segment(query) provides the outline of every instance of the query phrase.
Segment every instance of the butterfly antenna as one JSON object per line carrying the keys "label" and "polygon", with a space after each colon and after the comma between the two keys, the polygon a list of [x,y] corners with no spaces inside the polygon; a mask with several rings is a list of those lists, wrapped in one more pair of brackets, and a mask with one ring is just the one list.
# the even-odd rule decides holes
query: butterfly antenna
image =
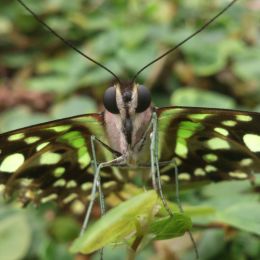
{"label": "butterfly antenna", "polygon": [[84,53],[75,47],[71,42],[67,40],[57,33],[48,25],[43,21],[41,20],[39,16],[32,11],[23,1],[19,0],[17,0],[19,4],[23,6],[35,19],[38,22],[46,29],[54,35],[63,42],[63,43],[71,48],[84,57],[92,62],[105,70],[113,76],[118,82],[118,83],[122,83],[121,82],[119,78],[116,74],[106,67],[100,63]]}
{"label": "butterfly antenna", "polygon": [[182,45],[195,36],[205,29],[208,26],[220,16],[236,2],[238,0],[233,0],[233,1],[228,4],[228,5],[212,18],[208,21],[201,27],[192,34],[185,39],[180,42],[172,48],[167,51],[155,59],[150,62],[139,70],[134,76],[132,80],[133,83],[139,75],[141,73],[147,68],[161,59],[177,49]]}

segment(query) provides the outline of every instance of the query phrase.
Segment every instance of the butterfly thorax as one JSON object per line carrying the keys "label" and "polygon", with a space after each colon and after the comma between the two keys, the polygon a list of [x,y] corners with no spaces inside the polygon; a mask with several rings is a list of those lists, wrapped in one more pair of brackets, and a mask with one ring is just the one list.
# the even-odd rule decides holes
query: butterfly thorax
{"label": "butterfly thorax", "polygon": [[104,113],[105,126],[110,147],[125,156],[127,164],[134,164],[143,163],[149,159],[149,151],[148,153],[150,138],[149,138],[150,131],[149,127],[152,115],[152,105],[149,103],[147,108],[140,112],[137,112],[139,94],[138,88],[139,86],[135,84],[129,84],[125,85],[115,85],[115,96],[118,113],[112,113],[106,109]]}

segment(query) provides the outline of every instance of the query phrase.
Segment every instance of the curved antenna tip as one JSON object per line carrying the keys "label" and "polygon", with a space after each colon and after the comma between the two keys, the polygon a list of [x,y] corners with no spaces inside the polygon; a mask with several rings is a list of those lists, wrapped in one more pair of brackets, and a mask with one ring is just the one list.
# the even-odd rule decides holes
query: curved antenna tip
{"label": "curved antenna tip", "polygon": [[92,62],[105,70],[109,73],[115,78],[118,83],[122,83],[121,82],[118,76],[108,68],[99,62],[95,60],[81,51],[77,48],[69,41],[64,38],[53,30],[50,26],[40,19],[40,17],[33,11],[21,0],[17,0],[17,2],[29,12],[39,24],[41,24],[46,30],[50,32],[59,39],[60,39],[60,41],[71,48],[79,54]]}
{"label": "curved antenna tip", "polygon": [[167,51],[155,59],[150,62],[139,70],[134,76],[132,79],[132,82],[134,82],[139,75],[147,68],[158,61],[166,56],[177,49],[182,45],[195,36],[207,27],[220,16],[228,9],[238,0],[233,0],[219,12],[213,17],[209,20],[202,26],[189,36],[180,42],[172,48]]}

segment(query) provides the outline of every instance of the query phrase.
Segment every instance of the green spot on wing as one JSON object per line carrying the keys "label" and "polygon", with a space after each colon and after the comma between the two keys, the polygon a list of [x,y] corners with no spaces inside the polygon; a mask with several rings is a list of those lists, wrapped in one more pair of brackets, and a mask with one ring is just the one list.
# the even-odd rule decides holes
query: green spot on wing
{"label": "green spot on wing", "polygon": [[46,203],[50,201],[55,200],[58,198],[58,195],[54,193],[52,194],[51,194],[47,196],[42,198],[41,201],[42,203]]}
{"label": "green spot on wing", "polygon": [[232,127],[236,126],[237,122],[232,120],[224,120],[226,121],[222,121],[222,124],[226,126]]}
{"label": "green spot on wing", "polygon": [[6,172],[10,172],[10,173],[14,172],[23,164],[25,159],[23,155],[24,154],[19,153],[15,153],[15,154],[8,155],[2,162],[0,165],[0,171]]}
{"label": "green spot on wing", "polygon": [[205,168],[206,172],[210,173],[211,172],[216,172],[217,170],[217,168],[215,166],[211,165],[207,165]]}
{"label": "green spot on wing", "polygon": [[78,195],[75,193],[73,193],[71,194],[64,199],[63,202],[66,204],[70,203],[72,201],[77,198]]}
{"label": "green spot on wing", "polygon": [[40,140],[40,137],[34,136],[30,137],[25,138],[25,140],[24,141],[28,144],[32,144]]}
{"label": "green spot on wing", "polygon": [[49,165],[57,164],[62,158],[62,156],[60,154],[49,152],[42,154],[40,158],[40,164]]}
{"label": "green spot on wing", "polygon": [[78,185],[77,184],[74,180],[70,180],[69,182],[68,180],[66,187],[69,188],[74,188]]}
{"label": "green spot on wing", "polygon": [[218,156],[214,154],[205,154],[204,156],[203,154],[203,159],[207,162],[214,162],[218,160]]}
{"label": "green spot on wing", "polygon": [[78,148],[79,148],[85,145],[85,141],[84,138],[79,138],[74,141],[73,142],[73,147]]}
{"label": "green spot on wing", "polygon": [[191,178],[189,173],[181,173],[178,175],[178,179],[182,180],[189,181],[190,179]]}
{"label": "green spot on wing", "polygon": [[88,182],[81,184],[81,189],[84,191],[90,190],[92,188],[93,184],[91,182]]}
{"label": "green spot on wing", "polygon": [[229,135],[229,132],[225,129],[220,127],[216,127],[215,129],[214,127],[214,131],[222,135],[227,136]]}
{"label": "green spot on wing", "polygon": [[249,149],[253,152],[260,152],[260,135],[252,134],[245,134],[243,138],[244,142]]}
{"label": "green spot on wing", "polygon": [[36,147],[36,150],[39,151],[41,150],[49,144],[49,142],[45,142],[40,144]]}
{"label": "green spot on wing", "polygon": [[60,126],[56,126],[48,128],[48,130],[52,130],[58,133],[67,131],[72,127],[69,125],[62,125]]}
{"label": "green spot on wing", "polygon": [[239,121],[245,122],[249,122],[252,121],[252,117],[248,115],[236,115],[236,119]]}
{"label": "green spot on wing", "polygon": [[207,141],[207,143],[210,149],[214,150],[223,149],[230,149],[230,145],[227,141],[217,137],[216,137],[214,138],[213,138]]}
{"label": "green spot on wing", "polygon": [[203,120],[209,116],[211,115],[209,114],[192,114],[187,117],[190,118],[192,120]]}
{"label": "green spot on wing", "polygon": [[175,149],[175,153],[179,156],[183,158],[187,158],[188,150],[186,141],[184,139],[178,138]]}
{"label": "green spot on wing", "polygon": [[66,180],[64,179],[59,179],[52,185],[55,187],[64,187],[66,184]]}
{"label": "green spot on wing", "polygon": [[62,135],[61,139],[64,139],[71,143],[73,143],[74,140],[79,137],[82,137],[81,133],[78,131],[71,131],[67,133],[63,135]]}
{"label": "green spot on wing", "polygon": [[88,153],[85,154],[78,159],[80,160],[78,160],[80,164],[81,168],[83,168],[87,166],[91,161],[91,159]]}
{"label": "green spot on wing", "polygon": [[55,177],[59,178],[60,177],[65,173],[65,168],[63,167],[57,167],[54,171],[54,173],[53,173]]}
{"label": "green spot on wing", "polygon": [[179,126],[180,129],[185,129],[183,130],[189,131],[193,133],[199,130],[203,129],[203,127],[202,123],[187,121],[182,121]]}
{"label": "green spot on wing", "polygon": [[180,123],[177,132],[177,137],[175,151],[176,154],[183,158],[187,158],[188,152],[187,140],[194,134],[199,130],[201,130],[203,127],[201,123],[194,122],[188,121],[184,121]]}
{"label": "green spot on wing", "polygon": [[22,133],[16,133],[18,134],[14,134],[8,137],[8,141],[17,141],[22,139],[26,136]]}
{"label": "green spot on wing", "polygon": [[240,179],[246,179],[248,176],[249,175],[241,171],[232,171],[234,172],[229,172],[229,174],[232,178],[233,177]]}

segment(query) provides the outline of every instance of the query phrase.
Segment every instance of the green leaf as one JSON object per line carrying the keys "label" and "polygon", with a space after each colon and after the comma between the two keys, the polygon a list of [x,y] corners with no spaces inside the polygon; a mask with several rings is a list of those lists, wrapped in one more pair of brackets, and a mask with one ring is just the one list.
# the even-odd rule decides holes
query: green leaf
{"label": "green leaf", "polygon": [[244,48],[235,58],[235,62],[233,68],[235,74],[240,78],[247,81],[254,81],[259,82],[260,78],[260,52],[259,47],[253,47],[255,48],[248,49]]}
{"label": "green leaf", "polygon": [[112,209],[106,214],[98,221],[91,226],[83,235],[75,240],[70,249],[71,253],[77,253],[79,252],[87,254],[95,251],[103,247],[112,243],[118,242],[123,240],[136,229],[135,227],[137,218],[141,216],[150,215],[152,210],[156,205],[158,198],[156,192],[153,190],[141,194],[134,197],[116,207]]}
{"label": "green leaf", "polygon": [[62,216],[55,219],[50,224],[50,229],[52,234],[58,242],[66,242],[70,241],[76,237],[79,231],[79,225],[76,221],[76,220],[70,217],[66,216]]}
{"label": "green leaf", "polygon": [[0,119],[0,128],[1,132],[12,130],[27,126],[44,122],[49,121],[54,118],[52,118],[46,114],[40,113],[33,113],[23,106],[17,106],[17,107],[11,110],[6,112]]}
{"label": "green leaf", "polygon": [[19,259],[23,259],[26,255],[29,249],[31,241],[31,231],[26,219],[23,214],[3,214],[6,215],[2,218],[0,218],[0,259],[9,260]]}
{"label": "green leaf", "polygon": [[74,96],[54,106],[51,113],[54,118],[63,118],[77,115],[82,114],[94,112],[97,110],[95,102],[89,97],[88,96],[84,97],[78,96]]}
{"label": "green leaf", "polygon": [[181,236],[187,231],[191,229],[192,225],[191,219],[186,215],[182,213],[174,213],[174,214],[171,218],[170,216],[156,220],[152,222],[148,232],[153,234],[155,235],[155,239],[159,240],[170,239],[176,237]]}
{"label": "green leaf", "polygon": [[171,98],[171,104],[175,105],[179,105],[205,107],[220,108],[224,108],[231,109],[235,107],[235,103],[232,98],[230,98],[227,96],[210,91],[205,91],[194,88],[181,88],[183,89],[179,89],[174,92]]}
{"label": "green leaf", "polygon": [[237,228],[260,235],[260,211],[259,202],[245,202],[241,203],[238,203],[233,206],[231,206],[217,215],[217,219],[222,222],[230,225]]}
{"label": "green leaf", "polygon": [[[211,216],[200,218],[199,216],[193,219],[194,222],[206,225],[210,223],[221,223],[229,225],[242,230],[256,234],[260,235],[260,221],[259,217],[260,215],[259,198],[258,194],[251,192],[253,191],[249,181],[233,181],[229,182],[224,182],[217,184],[211,184],[203,189],[203,194],[208,199],[204,199],[204,203],[209,205],[216,210]],[[260,178],[256,178],[257,184]]]}

